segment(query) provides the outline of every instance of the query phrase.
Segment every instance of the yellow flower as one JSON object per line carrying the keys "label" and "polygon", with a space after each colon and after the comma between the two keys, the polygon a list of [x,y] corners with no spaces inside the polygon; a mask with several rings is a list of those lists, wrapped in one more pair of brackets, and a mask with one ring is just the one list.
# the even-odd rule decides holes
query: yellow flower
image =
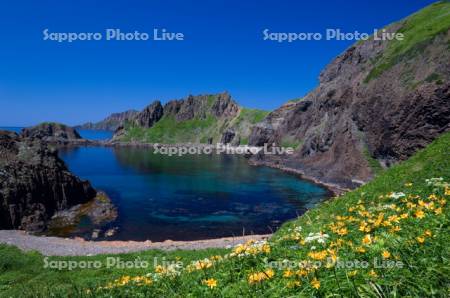
{"label": "yellow flower", "polygon": [[307,276],[308,274],[308,272],[306,270],[302,269],[297,271],[296,270],[296,275],[301,276]]}
{"label": "yellow flower", "polygon": [[399,218],[404,219],[408,218],[408,214],[406,213],[404,213],[399,216],[401,217]]}
{"label": "yellow flower", "polygon": [[383,223],[382,223],[384,227],[387,227],[392,225],[390,221],[383,221]]}
{"label": "yellow flower", "polygon": [[325,259],[327,255],[327,251],[325,250],[317,252],[312,251],[314,252],[309,252],[308,255],[310,257],[313,259],[318,260],[323,260]]}
{"label": "yellow flower", "polygon": [[274,269],[268,269],[264,271],[265,274],[269,279],[273,277],[275,274],[273,270]]}
{"label": "yellow flower", "polygon": [[372,243],[372,239],[370,234],[366,234],[363,239],[362,242],[362,243],[366,245],[370,245]]}
{"label": "yellow flower", "polygon": [[198,270],[206,269],[212,267],[212,263],[209,259],[205,259],[203,260],[202,260],[195,262],[195,268]]}
{"label": "yellow flower", "polygon": [[430,194],[428,197],[428,199],[432,200],[436,200],[437,198],[438,197],[434,194]]}
{"label": "yellow flower", "polygon": [[343,236],[348,234],[348,231],[346,227],[339,229],[337,232],[338,235]]}
{"label": "yellow flower", "polygon": [[431,237],[432,236],[432,232],[430,230],[426,230],[424,233],[426,236]]}
{"label": "yellow flower", "polygon": [[394,222],[398,223],[399,221],[399,217],[396,215],[391,215],[393,216],[389,216],[388,219],[390,222]]}
{"label": "yellow flower", "polygon": [[292,270],[288,269],[283,272],[283,277],[288,278],[292,276],[294,274]]}
{"label": "yellow flower", "polygon": [[318,289],[320,288],[320,281],[316,278],[314,278],[310,283],[313,288]]}
{"label": "yellow flower", "polygon": [[410,183],[405,183],[405,187],[412,187],[413,185],[413,183],[408,182]]}
{"label": "yellow flower", "polygon": [[248,276],[248,283],[250,284],[254,284],[262,281],[263,279],[263,278],[261,274],[262,273],[253,273]]}
{"label": "yellow flower", "polygon": [[386,250],[385,249],[382,253],[382,257],[385,259],[386,259],[390,258],[391,254],[391,253]]}
{"label": "yellow flower", "polygon": [[337,257],[336,252],[335,250],[329,249],[328,252],[332,261],[335,262],[337,261]]}
{"label": "yellow flower", "polygon": [[272,278],[275,274],[273,270],[272,269],[268,269],[263,272],[259,272],[250,274],[248,277],[248,282],[249,284],[253,284],[258,283],[264,280]]}
{"label": "yellow flower", "polygon": [[421,210],[417,210],[415,213],[415,216],[420,219],[421,219],[425,217],[425,213]]}
{"label": "yellow flower", "polygon": [[440,206],[438,209],[437,207],[434,211],[435,214],[437,215],[442,214],[442,209]]}
{"label": "yellow flower", "polygon": [[370,232],[370,226],[369,228],[367,222],[363,221],[363,223],[362,221],[359,227],[359,230],[363,232]]}
{"label": "yellow flower", "polygon": [[369,273],[370,276],[375,278],[378,277],[378,274],[372,269]]}
{"label": "yellow flower", "polygon": [[351,277],[355,276],[358,272],[358,270],[352,270],[354,271],[350,271],[348,274],[349,277]]}
{"label": "yellow flower", "polygon": [[425,238],[421,236],[417,236],[419,237],[416,237],[416,239],[418,243],[423,244],[425,242]]}
{"label": "yellow flower", "polygon": [[445,187],[445,194],[446,196],[450,196],[450,188],[449,187]]}
{"label": "yellow flower", "polygon": [[270,253],[271,249],[270,245],[266,244],[264,244],[261,249],[262,252],[267,254]]}
{"label": "yellow flower", "polygon": [[390,231],[392,233],[393,233],[397,232],[401,230],[400,226],[395,226],[391,228]]}
{"label": "yellow flower", "polygon": [[288,281],[287,287],[290,288],[298,287],[302,284],[301,283],[300,281],[290,281],[289,283]]}
{"label": "yellow flower", "polygon": [[216,287],[217,285],[217,280],[216,280],[212,278],[208,279],[202,280],[202,283],[212,289]]}
{"label": "yellow flower", "polygon": [[363,247],[360,246],[356,248],[356,251],[360,253],[365,253],[366,251],[367,250]]}
{"label": "yellow flower", "polygon": [[417,205],[414,203],[409,202],[406,204],[409,209],[412,209],[416,207]]}

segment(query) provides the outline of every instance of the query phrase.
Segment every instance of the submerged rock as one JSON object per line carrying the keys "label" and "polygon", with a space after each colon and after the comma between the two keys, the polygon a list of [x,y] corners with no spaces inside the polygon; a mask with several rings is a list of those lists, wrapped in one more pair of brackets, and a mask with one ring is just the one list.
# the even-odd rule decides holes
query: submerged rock
{"label": "submerged rock", "polygon": [[75,230],[77,225],[79,225],[82,219],[86,219],[94,226],[99,226],[114,221],[118,215],[117,208],[112,203],[106,194],[99,191],[94,199],[86,203],[74,206],[69,209],[56,212],[51,219],[48,226],[51,233],[56,234],[65,234],[61,231]]}

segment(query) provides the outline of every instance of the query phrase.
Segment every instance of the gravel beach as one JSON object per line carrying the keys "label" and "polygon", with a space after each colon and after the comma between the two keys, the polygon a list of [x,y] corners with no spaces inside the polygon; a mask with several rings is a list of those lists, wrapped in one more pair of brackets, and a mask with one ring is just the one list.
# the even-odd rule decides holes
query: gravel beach
{"label": "gravel beach", "polygon": [[230,237],[193,241],[175,241],[167,240],[163,242],[155,242],[147,241],[143,242],[127,241],[86,241],[80,238],[73,239],[30,235],[23,231],[15,230],[0,230],[0,243],[16,246],[24,251],[37,251],[46,256],[83,256],[105,254],[118,254],[143,251],[152,249],[167,250],[175,250],[180,249],[189,250],[193,250],[209,248],[223,248],[245,242],[249,240],[260,240],[269,238],[272,235],[254,235],[235,237]]}

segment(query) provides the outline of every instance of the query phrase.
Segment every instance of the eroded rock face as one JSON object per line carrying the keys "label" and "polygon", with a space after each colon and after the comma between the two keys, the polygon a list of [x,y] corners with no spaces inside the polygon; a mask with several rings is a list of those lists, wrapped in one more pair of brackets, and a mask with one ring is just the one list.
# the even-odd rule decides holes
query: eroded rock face
{"label": "eroded rock face", "polygon": [[[44,231],[49,220],[55,212],[69,208],[75,205],[85,203],[91,200],[96,196],[96,192],[88,181],[84,181],[70,173],[62,160],[58,158],[55,150],[49,149],[46,143],[36,138],[26,138],[10,132],[0,131],[0,229],[22,229],[30,231]],[[32,131],[26,134],[35,136]]]}
{"label": "eroded rock face", "polygon": [[235,116],[239,111],[239,106],[232,100],[230,94],[226,92],[218,95],[217,99],[214,103],[212,107],[212,113],[217,117],[226,117],[231,118]]}
{"label": "eroded rock face", "polygon": [[[194,119],[203,120],[213,116],[216,120],[225,122],[230,119],[238,115],[240,109],[238,105],[227,92],[213,95],[198,95],[196,96],[190,95],[186,98],[167,102],[164,106],[158,101],[153,102],[142,111],[133,116],[128,122],[132,125],[144,128],[150,128],[156,123],[164,117],[170,118],[178,122],[188,121]],[[127,126],[124,124],[119,126],[115,132],[113,140],[118,142],[126,133]]]}
{"label": "eroded rock face", "polygon": [[231,129],[227,129],[222,135],[221,142],[223,144],[228,144],[232,142],[235,137],[236,133]]}
{"label": "eroded rock face", "polygon": [[26,128],[22,130],[21,135],[26,138],[38,139],[49,142],[62,142],[70,140],[79,140],[83,138],[78,133],[74,128],[58,123],[42,123],[32,127]]}
{"label": "eroded rock face", "polygon": [[136,125],[148,128],[152,127],[155,123],[161,119],[163,115],[163,106],[162,106],[160,101],[156,101],[151,104],[152,105],[147,106],[144,110],[135,115],[132,119],[132,120]]}
{"label": "eroded rock face", "polygon": [[[373,63],[386,48],[388,42],[370,40],[351,47],[327,66],[320,76],[320,85],[301,100],[286,104],[269,114],[264,121],[253,128],[249,141],[250,145],[260,146],[265,143],[282,144],[284,140],[294,140],[300,144],[293,156],[278,157],[258,156],[254,158],[301,170],[323,181],[349,187],[355,186],[352,180],[368,181],[373,175],[373,170],[369,165],[368,158],[376,159],[381,165],[388,165],[407,158],[428,144],[442,133],[450,129],[450,52],[448,48],[450,33],[446,32],[437,36],[413,55],[406,55],[396,64],[371,80],[366,80],[373,67]],[[386,31],[393,32],[401,28],[402,22],[389,27]]]}
{"label": "eroded rock face", "polygon": [[122,125],[127,121],[133,118],[137,113],[138,115],[138,111],[134,110],[129,110],[127,111],[118,113],[114,113],[109,116],[101,121],[94,123],[90,123],[92,122],[87,123],[74,127],[76,129],[81,129],[102,130],[106,130],[113,131],[117,130],[118,127]]}
{"label": "eroded rock face", "polygon": [[184,121],[196,118],[205,119],[209,114],[217,118],[231,118],[237,115],[239,111],[239,107],[227,92],[226,92],[215,95],[198,95],[196,96],[190,95],[185,99],[169,101],[164,107],[164,115],[174,116],[177,121]]}

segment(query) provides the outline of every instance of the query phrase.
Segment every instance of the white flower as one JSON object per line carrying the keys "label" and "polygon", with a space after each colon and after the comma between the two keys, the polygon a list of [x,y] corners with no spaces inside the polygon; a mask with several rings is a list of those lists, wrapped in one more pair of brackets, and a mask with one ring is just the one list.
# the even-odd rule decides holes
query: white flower
{"label": "white flower", "polygon": [[405,194],[402,192],[394,192],[390,194],[389,197],[391,198],[398,199],[402,197],[405,197]]}
{"label": "white flower", "polygon": [[436,187],[440,187],[444,188],[449,186],[450,185],[446,182],[443,181],[445,180],[441,177],[437,178],[433,178],[427,179],[425,180],[427,185]]}
{"label": "white flower", "polygon": [[308,243],[315,241],[316,241],[321,244],[324,244],[327,238],[329,238],[329,235],[321,233],[309,233],[308,237],[305,238],[305,242]]}

